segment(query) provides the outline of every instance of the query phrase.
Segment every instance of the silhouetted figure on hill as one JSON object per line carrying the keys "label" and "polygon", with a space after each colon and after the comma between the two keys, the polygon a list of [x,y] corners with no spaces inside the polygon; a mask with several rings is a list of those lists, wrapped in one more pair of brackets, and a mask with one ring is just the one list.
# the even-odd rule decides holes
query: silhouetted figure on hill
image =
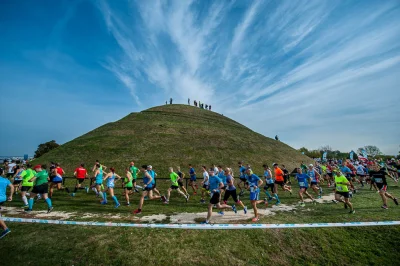
{"label": "silhouetted figure on hill", "polygon": [[198,101],[194,100],[194,106],[197,107],[197,102]]}
{"label": "silhouetted figure on hill", "polygon": [[279,141],[279,138],[277,134],[275,137],[275,140]]}
{"label": "silhouetted figure on hill", "polygon": [[167,105],[168,104],[166,100],[165,104]]}
{"label": "silhouetted figure on hill", "polygon": [[199,108],[201,108],[201,102],[199,100],[199,104],[198,102],[199,105]]}
{"label": "silhouetted figure on hill", "polygon": [[173,100],[174,99],[170,98],[170,104],[172,104]]}
{"label": "silhouetted figure on hill", "polygon": [[211,105],[209,105],[209,109],[211,112]]}
{"label": "silhouetted figure on hill", "polygon": [[190,105],[190,98],[188,98],[188,105]]}
{"label": "silhouetted figure on hill", "polygon": [[206,103],[205,109],[207,110],[208,109],[208,105]]}

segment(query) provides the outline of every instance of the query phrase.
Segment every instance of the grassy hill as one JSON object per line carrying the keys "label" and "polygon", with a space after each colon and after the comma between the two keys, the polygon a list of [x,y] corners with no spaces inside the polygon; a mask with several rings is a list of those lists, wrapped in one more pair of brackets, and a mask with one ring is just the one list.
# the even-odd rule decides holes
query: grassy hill
{"label": "grassy hill", "polygon": [[84,162],[91,166],[97,158],[105,165],[109,167],[114,166],[120,173],[133,159],[138,165],[145,164],[151,164],[161,175],[166,174],[168,167],[180,165],[184,170],[190,162],[196,169],[202,165],[221,164],[237,168],[237,161],[242,160],[252,165],[257,172],[261,172],[262,164],[266,163],[270,165],[274,162],[284,164],[291,169],[299,165],[300,161],[311,162],[309,158],[287,145],[257,133],[231,119],[211,111],[185,105],[166,105],[148,109],[138,113],[132,113],[118,121],[106,124],[90,132],[67,143],[37,159],[38,163],[47,163],[51,161],[59,161],[69,175],[79,163]]}

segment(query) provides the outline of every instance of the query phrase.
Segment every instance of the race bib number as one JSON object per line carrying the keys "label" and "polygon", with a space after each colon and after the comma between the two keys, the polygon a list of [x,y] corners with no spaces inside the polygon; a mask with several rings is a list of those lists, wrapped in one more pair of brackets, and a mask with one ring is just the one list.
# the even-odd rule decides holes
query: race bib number
{"label": "race bib number", "polygon": [[342,186],[337,186],[336,188],[338,191],[342,191],[343,190]]}
{"label": "race bib number", "polygon": [[383,183],[383,182],[382,178],[375,178],[375,182],[378,183]]}
{"label": "race bib number", "polygon": [[301,187],[305,187],[305,182],[299,182],[299,186]]}

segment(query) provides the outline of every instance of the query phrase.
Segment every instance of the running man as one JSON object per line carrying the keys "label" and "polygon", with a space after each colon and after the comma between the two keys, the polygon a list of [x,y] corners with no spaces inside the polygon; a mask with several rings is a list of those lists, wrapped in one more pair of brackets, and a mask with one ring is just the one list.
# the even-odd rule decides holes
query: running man
{"label": "running man", "polygon": [[169,189],[168,187],[166,201],[163,203],[168,204],[169,204],[170,195],[172,190],[176,190],[179,194],[181,194],[186,200],[187,203],[189,199],[189,196],[182,192],[179,188],[178,179],[179,179],[179,175],[175,173],[172,167],[169,167],[169,170],[171,182],[171,186]]}
{"label": "running man", "polygon": [[[133,180],[131,168],[127,168],[126,171],[126,176],[124,179],[124,194],[126,201],[126,205],[129,206],[130,206],[130,202],[129,195],[133,188]],[[136,188],[135,189],[136,191]]]}
{"label": "running man", "polygon": [[298,193],[301,201],[299,205],[302,207],[305,207],[304,199],[303,197],[303,193],[309,198],[311,199],[313,203],[316,203],[315,199],[307,192],[308,186],[307,178],[308,179],[312,180],[311,179],[308,175],[303,173],[301,168],[297,168],[297,172],[296,177],[295,177],[298,182],[300,188]]}
{"label": "running man", "polygon": [[226,190],[223,199],[224,204],[227,204],[228,199],[231,197],[233,198],[234,202],[234,204],[232,206],[233,211],[236,213],[237,213],[237,209],[235,205],[238,204],[243,208],[244,212],[244,214],[247,214],[247,207],[238,199],[237,194],[236,188],[234,184],[234,180],[235,181],[233,176],[232,169],[230,168],[226,168],[225,171],[226,177],[226,181],[227,185],[226,186]]}
{"label": "running man", "polygon": [[383,204],[380,208],[387,209],[388,209],[387,202],[387,197],[393,200],[396,205],[399,205],[397,198],[393,197],[391,194],[387,193],[387,189],[386,170],[387,169],[379,167],[379,165],[375,165],[370,171],[370,174],[372,178],[372,183],[373,181],[376,185],[378,189],[383,202]]}
{"label": "running man", "polygon": [[283,175],[284,175],[283,171],[279,168],[277,163],[275,163],[273,164],[275,177],[274,189],[276,200],[276,205],[278,205],[281,203],[279,198],[278,195],[278,186],[279,186],[285,191],[289,191],[290,194],[292,194],[292,191],[290,186],[285,185]]}
{"label": "running man", "polygon": [[356,172],[362,187],[364,187],[364,183],[365,179],[364,181],[366,174],[366,169],[361,163],[357,165],[356,166]]}
{"label": "running man", "polygon": [[53,209],[52,202],[50,198],[48,196],[48,191],[49,187],[48,183],[50,179],[49,176],[48,172],[46,171],[45,166],[39,165],[38,165],[33,168],[37,172],[33,178],[29,180],[30,182],[34,181],[34,185],[31,193],[30,194],[30,198],[28,202],[28,209],[24,210],[28,213],[32,211],[35,195],[40,194],[41,196],[46,202],[48,206],[48,210],[47,213],[50,213]]}
{"label": "running man", "polygon": [[260,190],[259,188],[263,183],[263,182],[257,175],[253,174],[251,168],[247,168],[246,172],[247,176],[247,181],[249,185],[250,193],[250,199],[254,212],[255,217],[251,220],[256,223],[259,219],[258,213],[257,204],[264,203],[266,206],[268,201],[264,200],[259,200],[259,194]]}
{"label": "running man", "polygon": [[273,178],[272,177],[272,173],[268,165],[265,164],[263,165],[264,171],[265,184],[264,188],[265,194],[268,196],[267,201],[270,202],[273,198],[269,192],[268,193],[268,189],[270,189],[272,194],[277,198],[275,199],[279,199],[276,193],[275,192],[275,182]]}
{"label": "running man", "polygon": [[96,194],[96,196],[102,195],[101,196],[103,199],[104,201],[103,195],[101,192],[101,191],[103,184],[103,169],[102,171],[101,166],[98,162],[98,164],[96,164],[96,169],[94,172],[94,177],[93,177],[95,180],[94,185],[93,183],[92,188]]}
{"label": "running man", "polygon": [[210,168],[207,176],[209,177],[209,188],[211,192],[211,197],[210,201],[208,205],[208,212],[206,220],[200,223],[205,224],[209,224],[212,214],[213,206],[216,205],[216,209],[217,208],[221,210],[229,208],[233,208],[231,209],[234,210],[234,208],[226,204],[221,204],[220,201],[220,190],[224,185],[222,181],[219,177],[214,174],[214,169]]}
{"label": "running man", "polygon": [[136,179],[137,181],[137,175],[140,171],[136,166],[135,168],[135,163],[133,160],[130,164],[130,170],[132,177],[132,184],[135,192],[140,192],[137,189],[137,184]]}
{"label": "running man", "polygon": [[[226,176],[224,170],[223,170],[221,165],[219,165],[218,168],[218,174],[216,174],[222,181],[224,185],[224,186],[221,190],[221,195],[222,197],[222,193],[225,192],[227,185]],[[216,173],[214,167],[214,174]]]}
{"label": "running man", "polygon": [[30,181],[34,176],[36,173],[35,171],[31,169],[32,165],[28,163],[26,166],[26,170],[24,170],[21,174],[22,181],[20,191],[21,189],[21,197],[24,204],[23,208],[28,208],[28,201],[27,196],[29,196],[29,195],[28,191],[33,187],[33,183],[34,182]]}
{"label": "running man", "polygon": [[24,170],[24,166],[22,166],[16,165],[15,169],[15,173],[13,177],[13,182],[14,190],[15,194],[18,194],[19,188],[22,181],[21,174],[25,169]]}
{"label": "running man", "polygon": [[248,185],[246,177],[246,167],[243,166],[243,162],[241,161],[238,162],[239,170],[239,178],[240,180],[238,184],[238,189],[239,187],[240,191],[239,195],[240,197],[244,195],[244,191],[242,186],[242,182],[245,189],[249,188],[248,187]]}
{"label": "running man", "polygon": [[196,195],[197,194],[198,186],[196,183],[196,174],[195,169],[191,166],[193,165],[189,164],[189,175],[190,177],[189,186],[191,186],[193,190],[193,195]]}
{"label": "running man", "polygon": [[[88,177],[87,171],[84,167],[84,163],[83,163],[79,165],[81,166],[77,168],[76,168],[74,172],[74,176],[76,177],[76,184],[74,190],[74,192],[70,195],[75,197],[76,193],[81,186],[81,184],[86,180],[84,179]],[[87,194],[89,190],[89,188],[87,187],[85,187],[86,191]]]}
{"label": "running man", "polygon": [[[52,198],[54,189],[55,186],[58,189],[56,190],[61,190],[62,181],[63,181],[62,177],[65,173],[63,169],[61,168],[59,163],[56,163],[55,166],[56,167],[52,169],[52,173],[51,174],[52,178],[50,186],[49,194],[49,198]],[[66,187],[66,192],[69,193],[69,189],[67,188]]]}
{"label": "running man", "polygon": [[110,169],[110,171],[107,175],[103,177],[103,180],[106,180],[106,188],[103,192],[103,202],[102,200],[101,204],[107,204],[107,190],[114,201],[115,205],[114,207],[117,208],[121,205],[120,204],[116,196],[114,195],[115,181],[116,178],[121,179],[121,178],[117,173],[116,175],[115,170],[112,166]]}
{"label": "running man", "polygon": [[[350,185],[350,181],[338,170],[336,169],[335,168],[333,172],[335,185],[336,186],[335,191],[335,198],[334,202],[336,203],[339,202],[343,202],[346,209],[350,206],[350,214],[354,214],[356,212],[355,211],[351,202],[350,201],[350,197],[349,190],[348,186]],[[342,196],[344,199],[343,201],[341,198]]]}
{"label": "running man", "polygon": [[[205,195],[209,193],[209,174],[208,174],[206,166],[202,166],[203,174],[203,181],[201,182],[202,186],[201,195],[201,203],[205,203]],[[212,171],[214,174],[214,169],[212,167],[213,171]]]}
{"label": "running man", "polygon": [[134,214],[140,214],[142,213],[142,209],[144,202],[144,198],[148,196],[149,199],[152,200],[160,199],[162,197],[158,196],[153,196],[153,189],[152,176],[147,172],[148,166],[146,165],[142,165],[141,170],[141,171],[143,174],[143,181],[144,185],[143,190],[144,190],[140,199],[138,209],[134,210],[133,213]]}
{"label": "running man", "polygon": [[182,189],[186,196],[188,196],[188,200],[189,198],[189,194],[186,189],[183,182],[185,177],[185,174],[180,170],[180,166],[177,166],[177,173],[179,177],[178,182],[178,186]]}
{"label": "running man", "polygon": [[310,179],[311,187],[315,193],[316,193],[318,198],[321,198],[322,196],[322,188],[318,186],[319,179],[320,175],[314,168],[312,164],[310,164],[306,173],[309,177]]}
{"label": "running man", "polygon": [[287,184],[291,184],[289,171],[286,169],[285,165],[282,164],[282,170],[284,174],[284,183]]}
{"label": "running man", "polygon": [[157,183],[156,185],[156,179],[157,175],[155,171],[153,170],[151,165],[148,165],[148,169],[147,169],[149,174],[151,175],[152,179],[152,184],[153,190],[157,195],[162,197],[162,198],[165,196],[161,196],[160,192],[159,191],[156,187]]}
{"label": "running man", "polygon": [[[0,169],[0,206],[6,201],[12,201],[13,193],[14,195],[14,187],[11,183],[7,178],[3,177],[4,171],[1,167]],[[11,231],[7,226],[3,220],[0,220],[0,226],[3,230],[0,235],[0,239],[4,237],[8,234],[12,232]],[[7,199],[6,192],[8,186],[10,189],[10,195]],[[0,217],[2,216],[0,211]],[[1,211],[1,207],[0,208]]]}

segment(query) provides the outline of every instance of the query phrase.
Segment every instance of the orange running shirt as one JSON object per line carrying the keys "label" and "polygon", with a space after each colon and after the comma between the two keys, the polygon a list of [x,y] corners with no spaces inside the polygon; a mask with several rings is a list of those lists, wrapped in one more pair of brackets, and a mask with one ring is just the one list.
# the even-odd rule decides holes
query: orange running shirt
{"label": "orange running shirt", "polygon": [[284,175],[282,170],[278,167],[275,169],[274,170],[276,181],[284,181],[283,175]]}

